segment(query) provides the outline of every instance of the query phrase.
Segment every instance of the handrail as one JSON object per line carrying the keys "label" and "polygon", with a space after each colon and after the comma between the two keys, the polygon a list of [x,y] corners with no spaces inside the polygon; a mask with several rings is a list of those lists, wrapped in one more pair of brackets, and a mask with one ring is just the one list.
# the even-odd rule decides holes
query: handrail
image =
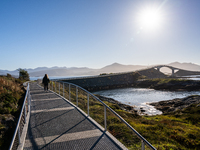
{"label": "handrail", "polygon": [[[141,135],[130,125],[118,114],[112,109],[103,102],[97,97],[85,89],[75,84],[67,82],[60,81],[55,81],[56,80],[52,81],[52,92],[53,90],[53,82],[55,82],[56,85],[56,83],[57,82],[59,83],[59,95],[60,93],[60,84],[61,82],[64,86],[64,84],[68,84],[69,86],[69,94],[70,92],[70,87],[71,85],[76,87],[76,91],[77,91],[77,88],[79,88],[85,92],[88,94],[86,95],[90,95],[91,96],[98,101],[103,105],[105,109],[104,110],[104,119],[105,131],[107,127],[106,112],[106,108],[108,109],[116,116],[128,127],[134,132],[141,141],[142,145],[142,150],[146,149],[144,148],[144,144],[146,144],[150,149],[155,150],[157,149],[155,148]],[[87,104],[88,110],[88,116],[89,114],[89,96],[88,97],[88,106]],[[64,88],[63,90],[63,96],[64,94]],[[70,93],[69,95],[69,101],[70,99]],[[55,93],[56,91],[56,86],[55,87]],[[76,92],[76,97],[78,96]],[[77,104],[78,106],[78,101]]]}
{"label": "handrail", "polygon": [[[26,123],[27,125],[29,120],[27,118],[30,114],[30,89],[29,82],[27,88],[26,93],[23,104],[21,111],[20,116],[18,120],[17,127],[16,125],[15,133],[14,133],[12,141],[10,145],[9,150],[18,149],[19,145],[23,143],[25,141],[21,141],[21,137],[24,127],[24,126]],[[18,134],[18,139],[17,137]]]}

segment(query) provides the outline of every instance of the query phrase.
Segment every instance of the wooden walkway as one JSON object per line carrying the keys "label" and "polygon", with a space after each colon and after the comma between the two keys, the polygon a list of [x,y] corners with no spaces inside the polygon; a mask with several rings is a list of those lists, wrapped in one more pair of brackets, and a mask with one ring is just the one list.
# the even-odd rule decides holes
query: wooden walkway
{"label": "wooden walkway", "polygon": [[31,112],[29,125],[27,134],[24,146],[24,150],[39,150],[37,149],[46,150],[82,150],[82,149],[86,150],[90,149],[99,150],[113,150],[126,149],[126,147],[117,140],[111,135],[103,130],[96,122],[90,119],[83,113],[73,105],[67,100],[59,96],[52,92],[46,92],[40,87],[34,83],[30,85],[31,91]]}

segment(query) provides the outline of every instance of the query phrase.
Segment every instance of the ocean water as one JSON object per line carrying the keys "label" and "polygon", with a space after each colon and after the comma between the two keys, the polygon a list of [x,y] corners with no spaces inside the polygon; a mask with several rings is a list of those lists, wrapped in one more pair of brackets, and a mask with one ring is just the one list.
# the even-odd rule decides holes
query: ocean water
{"label": "ocean water", "polygon": [[143,108],[146,112],[147,114],[152,115],[157,114],[161,114],[161,112],[155,109],[153,106],[149,105],[148,104],[152,102],[156,102],[160,101],[169,100],[177,98],[181,98],[192,95],[200,95],[200,91],[194,91],[190,92],[184,91],[178,91],[174,92],[168,91],[163,91],[151,89],[141,88],[125,88],[121,89],[117,89],[100,91],[94,92],[94,94],[99,94],[99,95],[107,97],[112,98],[122,103],[127,104],[133,106],[137,109]]}

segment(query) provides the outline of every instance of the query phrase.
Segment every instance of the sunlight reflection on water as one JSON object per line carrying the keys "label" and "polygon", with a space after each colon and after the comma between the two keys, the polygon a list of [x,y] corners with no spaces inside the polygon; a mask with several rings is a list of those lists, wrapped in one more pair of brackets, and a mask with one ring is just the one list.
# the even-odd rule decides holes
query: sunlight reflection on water
{"label": "sunlight reflection on water", "polygon": [[148,103],[161,101],[166,100],[170,100],[176,98],[182,98],[191,95],[200,95],[200,91],[194,91],[190,92],[184,91],[170,92],[172,91],[161,91],[152,89],[140,88],[126,88],[122,89],[118,89],[99,91],[93,93],[96,94],[107,97],[112,98],[123,103],[131,105],[136,107],[136,109],[142,108],[149,114],[160,114],[161,112],[157,110],[155,110],[153,106],[148,105]]}

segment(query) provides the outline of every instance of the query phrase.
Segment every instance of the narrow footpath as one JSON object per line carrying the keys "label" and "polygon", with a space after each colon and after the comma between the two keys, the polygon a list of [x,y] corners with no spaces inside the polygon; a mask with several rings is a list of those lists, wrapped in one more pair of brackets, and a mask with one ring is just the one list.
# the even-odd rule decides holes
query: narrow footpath
{"label": "narrow footpath", "polygon": [[35,83],[30,84],[31,100],[31,109],[30,120],[27,134],[24,146],[24,150],[77,150],[93,150],[91,149],[98,150],[111,150],[126,149],[123,144],[122,144],[111,135],[107,132],[103,131],[101,127],[82,113],[74,106],[67,100],[61,97],[50,91],[46,92],[40,87]]}

